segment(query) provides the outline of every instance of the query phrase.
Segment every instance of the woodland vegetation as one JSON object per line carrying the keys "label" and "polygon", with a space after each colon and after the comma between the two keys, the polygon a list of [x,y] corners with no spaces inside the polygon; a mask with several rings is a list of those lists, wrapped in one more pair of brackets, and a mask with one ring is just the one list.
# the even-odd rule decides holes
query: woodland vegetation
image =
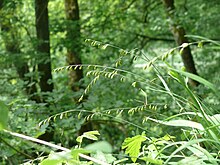
{"label": "woodland vegetation", "polygon": [[65,0],[0,0],[0,165],[15,165],[19,164],[28,165],[36,164],[43,165],[88,165],[92,164],[113,165],[125,164],[130,165],[154,164],[159,165],[165,164],[192,165],[209,164],[216,165],[220,164],[220,38],[220,0]]}

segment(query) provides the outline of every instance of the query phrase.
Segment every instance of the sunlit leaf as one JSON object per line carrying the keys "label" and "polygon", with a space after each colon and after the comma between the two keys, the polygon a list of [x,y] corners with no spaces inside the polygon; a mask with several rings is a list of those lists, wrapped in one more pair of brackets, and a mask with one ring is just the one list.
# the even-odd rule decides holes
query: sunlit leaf
{"label": "sunlit leaf", "polygon": [[80,153],[83,154],[91,153],[91,151],[85,149],[79,148],[75,149],[75,148],[71,150],[71,154],[73,159],[77,161],[79,161],[79,155]]}
{"label": "sunlit leaf", "polygon": [[87,131],[89,132],[84,132],[83,135],[77,137],[76,141],[80,143],[82,143],[83,138],[86,138],[92,140],[98,140],[98,137],[95,135],[100,135],[98,131]]}
{"label": "sunlit leaf", "polygon": [[132,161],[135,162],[136,162],[137,159],[140,152],[140,150],[142,142],[146,140],[145,133],[142,133],[142,135],[137,135],[131,138],[126,138],[123,143],[122,145],[122,149],[126,149],[125,153],[129,155],[130,156]]}
{"label": "sunlit leaf", "polygon": [[41,165],[62,165],[62,160],[56,160],[47,159],[43,160],[40,164]]}
{"label": "sunlit leaf", "polygon": [[83,136],[86,138],[93,140],[98,140],[98,137],[95,135],[100,135],[98,131],[91,131],[83,133]]}
{"label": "sunlit leaf", "polygon": [[48,158],[43,160],[40,164],[41,165],[61,165],[66,162],[71,161],[72,158],[71,157],[70,152],[51,152],[48,157]]}

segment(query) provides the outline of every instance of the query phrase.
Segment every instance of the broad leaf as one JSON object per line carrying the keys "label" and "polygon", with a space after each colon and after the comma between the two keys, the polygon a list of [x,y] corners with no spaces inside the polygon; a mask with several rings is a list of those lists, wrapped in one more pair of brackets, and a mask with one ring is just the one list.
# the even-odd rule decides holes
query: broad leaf
{"label": "broad leaf", "polygon": [[101,151],[105,153],[111,153],[113,149],[112,148],[111,144],[110,144],[106,141],[97,141],[99,142],[95,142],[86,146],[85,149],[96,152],[97,151]]}
{"label": "broad leaf", "polygon": [[146,140],[145,133],[142,133],[142,135],[138,135],[131,138],[126,138],[123,143],[122,145],[122,149],[126,149],[126,152],[124,153],[129,154],[129,157],[130,155],[132,161],[135,162],[136,162],[138,155],[139,155],[142,142]]}
{"label": "broad leaf", "polygon": [[46,159],[44,160],[39,164],[42,165],[62,165],[62,162],[64,161],[60,160]]}
{"label": "broad leaf", "polygon": [[104,162],[111,163],[117,159],[111,155],[113,154],[106,154],[101,151],[97,151],[96,153],[92,155],[95,159],[100,160]]}
{"label": "broad leaf", "polygon": [[62,165],[62,164],[67,162],[70,161],[71,161],[71,157],[70,152],[51,152],[48,157],[48,158],[43,160],[40,164],[41,165]]}
{"label": "broad leaf", "polygon": [[82,153],[82,154],[85,153],[90,153],[90,151],[85,149],[79,148],[75,149],[72,149],[71,152],[72,158],[77,161],[79,161],[79,154]]}

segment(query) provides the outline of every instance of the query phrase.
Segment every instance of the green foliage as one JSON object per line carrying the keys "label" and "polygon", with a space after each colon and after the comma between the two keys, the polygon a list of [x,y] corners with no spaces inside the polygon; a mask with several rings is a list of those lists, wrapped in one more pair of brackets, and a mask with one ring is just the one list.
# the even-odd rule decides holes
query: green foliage
{"label": "green foliage", "polygon": [[[195,80],[208,87],[215,93],[217,94],[219,93],[218,90],[217,91],[215,85],[204,79],[199,76],[183,71],[172,68],[169,69],[172,71],[174,71],[183,75],[191,79]],[[171,75],[175,77],[173,78],[178,78],[174,72],[170,72]],[[179,78],[178,80],[182,83],[182,82]]]}
{"label": "green foliage", "polygon": [[112,153],[112,149],[113,151],[111,144],[110,144],[106,141],[97,141],[99,142],[95,142],[86,146],[85,149],[95,152],[96,151],[100,151],[106,153]]}
{"label": "green foliage", "polygon": [[[116,82],[125,83],[133,89],[137,89],[137,94],[134,98],[143,99],[142,103],[135,106],[122,108],[121,106],[126,104],[122,102],[118,106],[109,104],[110,99],[103,105],[97,104],[97,108],[91,110],[78,107],[74,109],[61,112],[55,114],[42,121],[39,125],[47,127],[47,123],[51,121],[64,122],[74,115],[74,119],[79,119],[83,118],[86,121],[97,121],[101,118],[106,120],[113,119],[127,124],[126,129],[132,129],[136,128],[137,132],[128,133],[134,136],[130,138],[124,138],[124,142],[120,144],[122,149],[125,149],[125,154],[128,154],[133,163],[139,164],[143,161],[147,164],[163,164],[177,162],[181,163],[191,159],[196,162],[203,162],[207,161],[216,164],[218,163],[215,157],[219,146],[219,141],[218,137],[219,133],[218,127],[219,125],[218,114],[212,115],[211,111],[198,99],[198,97],[188,86],[186,77],[191,78],[212,89],[214,85],[200,77],[192,75],[174,68],[165,62],[168,67],[163,72],[155,65],[162,60],[168,60],[168,55],[165,59],[160,56],[148,61],[148,68],[144,67],[143,70],[147,70],[151,68],[155,71],[154,82],[148,81],[137,73],[135,74],[131,71],[124,69],[122,64],[115,67],[98,65],[77,65],[58,68],[54,71],[59,71],[75,69],[82,67],[87,69],[87,76],[93,76],[81,96],[80,101],[88,95],[93,96],[98,95],[99,91],[103,92],[107,89],[94,90],[97,85],[100,89],[101,84],[107,79]],[[129,159],[121,159],[117,158],[111,154],[112,150],[110,144],[106,142],[99,142],[87,145],[83,143],[83,139],[98,140],[97,135],[100,135],[99,131],[88,131],[77,137],[76,140],[80,145],[72,149],[70,153],[64,152],[52,152],[47,158],[42,160],[41,164],[58,164],[67,163],[72,164],[90,164],[89,161],[80,161],[80,154],[91,154],[92,157],[105,163],[113,163],[117,164],[123,162],[129,163]],[[184,131],[176,130],[180,134],[174,137],[169,135],[164,136],[160,133],[158,127],[153,123],[160,124],[162,129],[166,130],[172,128],[169,134],[174,135],[176,127],[181,127]],[[170,108],[181,108],[180,111],[167,113],[161,110],[167,109],[167,104],[162,102],[162,95],[166,95],[164,100],[175,104],[172,107],[168,104]],[[178,84],[174,85],[183,87],[182,91],[186,90],[186,94],[182,93],[179,94],[174,92],[174,89],[170,82]],[[90,98],[83,103],[86,108],[94,107],[88,104],[96,102],[94,98]],[[139,135],[139,130],[144,130],[148,132],[148,137],[143,133]],[[158,131],[158,135],[152,133],[154,128]],[[207,149],[203,149],[200,144],[206,145]],[[127,50],[125,55],[134,53]],[[119,55],[124,58],[122,53],[120,48]],[[161,95],[155,96],[153,92],[157,92]],[[102,109],[106,104],[109,109]],[[167,78],[167,70],[171,76]],[[158,99],[160,100],[160,105],[155,101]],[[191,152],[192,153],[198,157],[190,156]],[[107,98],[108,91],[103,98]],[[192,100],[188,100],[183,97],[188,97]],[[179,153],[182,157],[178,158]],[[145,54],[139,54],[140,57]],[[139,123],[142,118],[142,124]],[[109,148],[104,151],[103,148]],[[103,135],[100,136],[104,139]],[[103,130],[99,128],[101,132]],[[167,95],[172,97],[167,97]]]}
{"label": "green foliage", "polygon": [[83,140],[83,138],[86,138],[92,140],[96,140],[94,141],[98,140],[97,136],[95,135],[100,135],[98,131],[91,131],[83,133],[83,135],[77,137],[76,141],[81,144]]}
{"label": "green foliage", "polygon": [[64,163],[67,164],[73,163],[73,161],[72,161],[70,153],[66,152],[54,153],[55,152],[51,153],[50,153],[47,159],[45,159],[39,164],[42,165],[60,165]]}
{"label": "green foliage", "polygon": [[[176,11],[174,15],[177,23],[181,22],[186,31],[189,42],[176,47],[168,26],[170,20],[166,20],[166,13],[161,2],[151,0],[147,1],[91,0],[79,0],[80,14],[80,49],[79,55],[83,63],[67,66],[65,56],[69,47],[76,39],[66,40],[66,31],[73,27],[65,18],[64,5],[63,1],[55,0],[49,2],[50,35],[51,57],[53,72],[54,91],[50,93],[40,91],[39,86],[40,73],[36,72],[39,58],[35,50],[37,45],[34,17],[34,2],[29,0],[25,1],[5,0],[0,12],[1,29],[0,34],[0,99],[6,101],[10,108],[1,101],[0,106],[0,164],[50,164],[54,165],[63,164],[159,164],[219,164],[220,136],[220,102],[219,98],[220,82],[220,69],[219,42],[217,37],[219,33],[219,0],[210,1],[206,0],[186,1],[175,0]],[[200,77],[183,71],[180,55],[186,47],[190,47]],[[83,69],[84,74],[79,91],[73,92],[68,87],[68,72],[74,71]],[[48,144],[38,139],[48,131],[55,133]],[[46,99],[41,103],[31,100],[32,96],[46,96]],[[188,86],[189,78],[201,82],[198,87]],[[30,93],[32,85],[36,85],[37,91]],[[28,71],[21,79],[22,69]],[[17,137],[15,132],[20,132],[19,139]],[[40,144],[33,144],[30,139]]]}
{"label": "green foliage", "polygon": [[122,149],[126,149],[126,152],[124,153],[129,154],[129,157],[130,155],[132,161],[135,163],[137,159],[140,152],[140,150],[142,142],[144,142],[146,139],[144,131],[141,135],[137,135],[131,138],[126,138],[124,141],[122,145]]}
{"label": "green foliage", "polygon": [[82,153],[86,153],[87,154],[91,152],[91,151],[80,148],[75,148],[77,149],[72,149],[71,151],[72,159],[78,162],[79,163],[80,163],[79,154]]}
{"label": "green foliage", "polygon": [[0,100],[0,115],[1,113],[0,118],[0,131],[7,128],[8,122],[8,115],[9,111],[7,105],[6,106],[4,102]]}

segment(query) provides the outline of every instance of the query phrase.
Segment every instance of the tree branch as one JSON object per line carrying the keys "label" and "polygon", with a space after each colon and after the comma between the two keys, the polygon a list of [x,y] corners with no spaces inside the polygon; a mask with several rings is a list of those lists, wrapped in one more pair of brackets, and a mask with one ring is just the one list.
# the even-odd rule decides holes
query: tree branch
{"label": "tree branch", "polygon": [[166,38],[154,37],[142,34],[140,34],[136,33],[137,36],[140,37],[153,41],[162,41],[171,42],[175,42],[175,40],[174,39]]}

